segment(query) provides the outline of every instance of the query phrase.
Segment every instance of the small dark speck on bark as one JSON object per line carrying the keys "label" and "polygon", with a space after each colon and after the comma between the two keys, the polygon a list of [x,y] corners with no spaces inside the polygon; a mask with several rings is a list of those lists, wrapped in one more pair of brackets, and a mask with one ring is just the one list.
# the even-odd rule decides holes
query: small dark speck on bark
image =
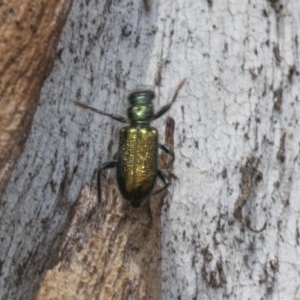
{"label": "small dark speck on bark", "polygon": [[278,64],[282,61],[281,60],[280,50],[278,45],[274,45],[273,49],[273,53],[275,58],[276,64]]}
{"label": "small dark speck on bark", "polygon": [[249,157],[246,162],[246,163],[241,169],[241,182],[240,187],[241,193],[240,195],[236,201],[235,205],[234,214],[235,218],[240,219],[241,219],[242,215],[242,209],[248,201],[250,199],[253,187],[260,181],[264,178],[262,178],[262,173],[258,171],[256,167],[257,163],[256,159],[253,157]]}
{"label": "small dark speck on bark", "polygon": [[295,65],[291,65],[293,66],[290,66],[288,76],[288,80],[291,85],[293,81],[293,78],[296,72],[296,68]]}
{"label": "small dark speck on bark", "polygon": [[283,163],[285,160],[285,145],[286,133],[284,132],[281,137],[280,142],[279,148],[277,153],[276,158],[279,162]]}
{"label": "small dark speck on bark", "polygon": [[279,112],[281,110],[283,95],[282,97],[283,91],[281,87],[279,88],[278,89],[274,91],[274,109]]}

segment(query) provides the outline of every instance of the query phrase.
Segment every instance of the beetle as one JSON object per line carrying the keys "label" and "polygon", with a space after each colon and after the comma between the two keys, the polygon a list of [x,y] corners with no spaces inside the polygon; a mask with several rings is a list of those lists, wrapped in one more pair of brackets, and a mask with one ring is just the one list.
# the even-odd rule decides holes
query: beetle
{"label": "beetle", "polygon": [[[129,125],[120,129],[119,138],[119,148],[115,160],[109,161],[101,164],[98,170],[97,177],[98,195],[99,203],[101,200],[101,175],[103,170],[116,167],[117,171],[117,180],[119,189],[124,198],[130,202],[133,207],[138,208],[150,194],[154,195],[163,191],[171,184],[171,178],[166,174],[158,169],[158,150],[159,148],[171,156],[171,160],[170,165],[172,165],[175,159],[174,151],[171,147],[158,143],[158,132],[156,128],[150,126],[151,122],[165,114],[169,110],[176,99],[179,91],[185,83],[184,79],[178,86],[170,103],[161,107],[155,114],[152,101],[156,94],[151,90],[141,90],[130,93],[128,97],[129,102],[129,106],[127,114],[128,118],[119,115],[107,113],[90,106],[87,104],[75,101],[75,104],[83,108],[111,118],[122,123],[129,123]],[[164,182],[164,186],[155,191],[153,191],[157,176]]]}

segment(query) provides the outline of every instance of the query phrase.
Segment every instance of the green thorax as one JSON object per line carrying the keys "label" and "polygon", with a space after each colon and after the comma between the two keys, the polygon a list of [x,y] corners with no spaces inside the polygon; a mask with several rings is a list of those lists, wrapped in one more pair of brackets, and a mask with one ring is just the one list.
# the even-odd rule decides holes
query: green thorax
{"label": "green thorax", "polygon": [[138,91],[131,93],[128,97],[128,98],[130,105],[128,109],[128,117],[132,126],[141,126],[145,127],[149,126],[149,125],[153,118],[154,114],[152,100],[155,96],[154,92],[150,90],[145,90],[143,91]]}

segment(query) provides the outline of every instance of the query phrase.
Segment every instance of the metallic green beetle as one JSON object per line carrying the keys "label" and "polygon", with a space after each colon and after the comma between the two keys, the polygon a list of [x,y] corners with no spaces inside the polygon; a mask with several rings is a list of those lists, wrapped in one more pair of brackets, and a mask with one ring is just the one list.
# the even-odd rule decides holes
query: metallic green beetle
{"label": "metallic green beetle", "polygon": [[154,92],[150,90],[135,91],[128,96],[130,105],[128,109],[128,119],[122,116],[105,113],[84,103],[76,102],[74,103],[83,108],[91,110],[102,115],[108,116],[115,120],[124,123],[129,123],[129,126],[121,128],[119,138],[119,149],[116,159],[102,164],[99,168],[97,179],[99,201],[101,201],[101,174],[103,170],[115,167],[117,168],[117,179],[119,188],[124,198],[128,200],[133,207],[139,207],[150,194],[154,187],[157,176],[163,181],[165,186],[151,193],[156,194],[167,188],[171,183],[170,177],[158,169],[158,147],[173,157],[170,164],[171,165],[175,158],[173,150],[169,146],[158,143],[158,133],[156,128],[150,126],[150,122],[160,117],[168,111],[176,99],[179,90],[183,85],[184,81],[182,81],[176,91],[171,102],[163,107],[156,113],[154,113],[152,101],[155,96]]}

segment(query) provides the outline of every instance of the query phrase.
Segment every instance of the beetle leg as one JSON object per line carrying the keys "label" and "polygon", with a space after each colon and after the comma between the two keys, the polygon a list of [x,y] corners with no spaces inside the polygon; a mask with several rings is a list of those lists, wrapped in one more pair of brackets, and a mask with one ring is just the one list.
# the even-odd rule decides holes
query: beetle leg
{"label": "beetle leg", "polygon": [[98,171],[97,175],[97,179],[98,195],[98,199],[99,205],[101,202],[101,175],[103,170],[116,167],[117,165],[117,161],[109,161],[102,164],[101,165]]}
{"label": "beetle leg", "polygon": [[113,157],[114,160],[117,160],[118,156],[118,152],[116,152]]}
{"label": "beetle leg", "polygon": [[123,123],[127,123],[128,122],[127,118],[116,114],[112,114],[106,113],[100,110],[90,106],[87,104],[75,101],[74,103],[82,108],[87,109],[102,115],[107,116],[115,120]]}
{"label": "beetle leg", "polygon": [[161,188],[160,188],[152,193],[152,195],[158,194],[159,193],[166,189],[171,183],[171,180],[169,176],[164,173],[160,170],[158,170],[157,173],[158,177],[162,180],[165,185]]}
{"label": "beetle leg", "polygon": [[163,150],[164,152],[168,154],[172,157],[171,160],[168,165],[168,168],[172,166],[174,162],[175,158],[174,150],[169,146],[164,144],[159,144],[159,148]]}
{"label": "beetle leg", "polygon": [[159,111],[154,115],[153,120],[158,118],[167,112],[171,107],[175,101],[181,88],[182,88],[185,82],[185,79],[181,81],[177,87],[174,94],[172,98],[172,100],[169,104],[165,105],[159,109]]}

